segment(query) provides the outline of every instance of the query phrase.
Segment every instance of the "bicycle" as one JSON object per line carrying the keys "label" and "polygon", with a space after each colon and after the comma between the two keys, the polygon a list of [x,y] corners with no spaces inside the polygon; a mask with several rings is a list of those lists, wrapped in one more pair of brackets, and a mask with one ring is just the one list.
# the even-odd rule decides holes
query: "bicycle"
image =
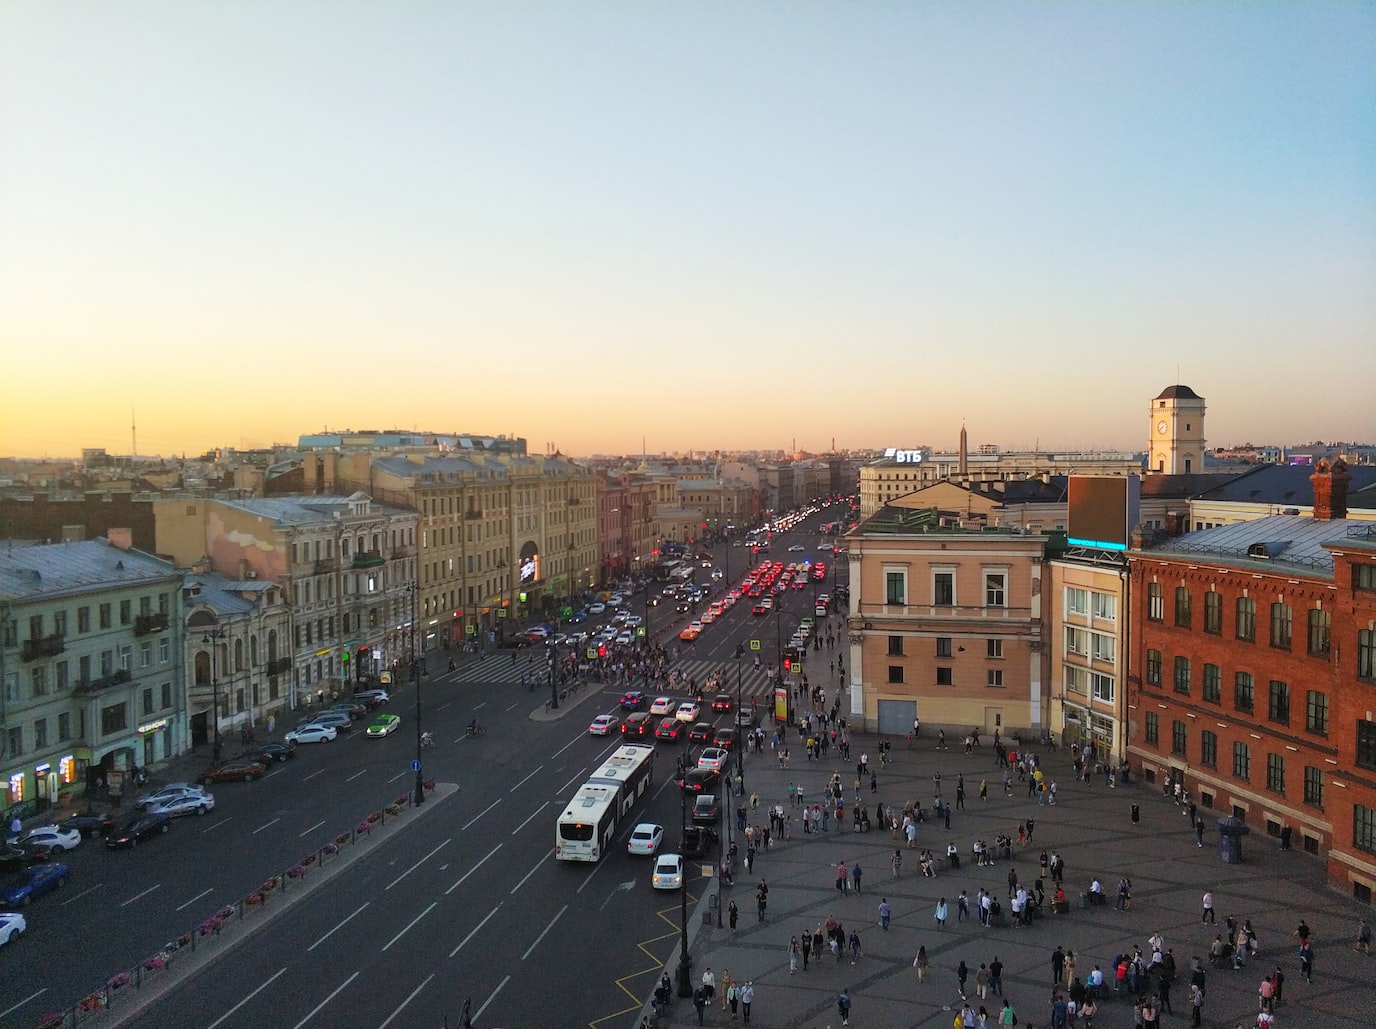
{"label": "bicycle", "polygon": [[468,726],[465,735],[468,736],[482,736],[486,735],[487,731],[486,727],[480,724]]}

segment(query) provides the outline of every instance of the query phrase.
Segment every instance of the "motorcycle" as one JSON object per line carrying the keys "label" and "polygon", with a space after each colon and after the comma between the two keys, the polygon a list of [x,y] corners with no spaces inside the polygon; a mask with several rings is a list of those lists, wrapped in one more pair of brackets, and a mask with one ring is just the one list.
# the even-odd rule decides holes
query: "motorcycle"
{"label": "motorcycle", "polygon": [[433,733],[426,731],[421,733],[420,742],[421,749],[431,748],[434,744]]}

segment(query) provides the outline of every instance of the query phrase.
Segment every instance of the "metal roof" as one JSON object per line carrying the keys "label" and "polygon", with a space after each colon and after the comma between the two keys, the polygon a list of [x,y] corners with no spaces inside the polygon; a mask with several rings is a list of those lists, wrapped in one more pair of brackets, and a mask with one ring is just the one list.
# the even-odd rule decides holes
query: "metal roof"
{"label": "metal roof", "polygon": [[[1199,494],[1199,500],[1268,504],[1283,507],[1310,507],[1313,503],[1313,489],[1310,477],[1314,472],[1313,466],[1283,465],[1263,465]],[[1348,466],[1349,482],[1349,501],[1364,498],[1352,495],[1357,491],[1364,491],[1376,482],[1376,466],[1364,465]]]}
{"label": "metal roof", "polygon": [[1309,516],[1281,514],[1193,532],[1169,539],[1145,552],[1149,554],[1170,554],[1245,566],[1262,566],[1287,565],[1326,577],[1332,577],[1334,567],[1333,556],[1323,545],[1342,542],[1355,532],[1368,531],[1371,527],[1370,523],[1350,519],[1317,520]]}
{"label": "metal roof", "polygon": [[164,580],[179,574],[170,563],[136,550],[127,550],[112,546],[104,539],[21,546],[8,543],[0,557],[0,597],[17,601],[33,599],[60,593],[90,592]]}

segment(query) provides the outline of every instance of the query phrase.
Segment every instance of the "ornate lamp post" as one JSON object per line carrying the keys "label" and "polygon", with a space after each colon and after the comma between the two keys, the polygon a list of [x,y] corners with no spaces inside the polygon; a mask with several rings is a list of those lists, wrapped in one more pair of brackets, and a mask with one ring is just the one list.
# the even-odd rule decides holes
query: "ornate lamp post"
{"label": "ornate lamp post", "polygon": [[220,729],[220,708],[218,696],[217,661],[217,654],[218,646],[225,640],[226,636],[222,628],[218,626],[204,634],[203,643],[210,645],[211,650],[213,705],[213,741],[212,760],[214,764],[219,764],[222,759],[222,747]]}
{"label": "ornate lamp post", "polygon": [[412,664],[416,690],[415,705],[416,737],[416,756],[415,760],[416,776],[414,786],[413,804],[419,805],[424,803],[424,778],[422,768],[422,748],[423,744],[421,690],[421,678],[419,674],[417,651],[417,601],[418,583],[412,582],[409,586],[411,597],[411,630]]}

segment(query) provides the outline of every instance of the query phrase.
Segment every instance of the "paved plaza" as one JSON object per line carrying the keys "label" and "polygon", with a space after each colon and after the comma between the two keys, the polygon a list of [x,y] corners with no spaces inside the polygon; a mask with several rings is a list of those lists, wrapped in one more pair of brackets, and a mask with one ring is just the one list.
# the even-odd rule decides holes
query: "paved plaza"
{"label": "paved plaza", "polygon": [[[976,1012],[982,1002],[994,1027],[1002,1001],[975,997],[975,969],[997,956],[1004,965],[1003,985],[1023,1027],[1049,1025],[1053,949],[1073,950],[1081,979],[1099,964],[1110,982],[1113,955],[1140,945],[1149,959],[1148,937],[1159,930],[1176,960],[1178,976],[1163,1024],[1188,1025],[1190,959],[1203,958],[1208,977],[1202,1025],[1219,1029],[1255,1026],[1260,980],[1278,966],[1284,971],[1283,1003],[1276,1010],[1276,1026],[1370,1027],[1376,1023],[1375,960],[1352,949],[1363,906],[1325,887],[1321,858],[1280,848],[1257,829],[1243,841],[1243,865],[1221,862],[1213,819],[1229,812],[1200,810],[1210,828],[1200,849],[1185,814],[1156,787],[1136,781],[1110,789],[1098,775],[1091,784],[1073,783],[1070,753],[1042,750],[1042,769],[1060,788],[1056,806],[1039,805],[1015,779],[1012,797],[1005,796],[990,740],[969,754],[953,741],[941,752],[926,726],[917,740],[893,739],[890,766],[880,766],[876,736],[858,737],[846,762],[834,751],[820,762],[808,762],[794,730],[789,742],[792,768],[782,771],[770,749],[746,759],[745,786],[761,798],[753,823],[765,823],[765,805],[788,800],[788,782],[801,784],[806,799],[820,800],[825,780],[840,773],[849,822],[857,760],[864,751],[878,776],[878,793],[862,788],[863,803],[932,805],[933,773],[941,772],[944,797],[954,805],[957,775],[965,774],[965,810],[953,811],[950,830],[930,820],[920,825],[915,850],[880,830],[804,835],[799,828],[756,859],[752,875],[738,862],[735,886],[726,889],[724,904],[734,899],[740,911],[737,931],[704,924],[712,889],[704,887],[697,911],[689,910],[694,984],[706,968],[755,985],[752,1026],[839,1028],[836,997],[844,987],[852,994],[851,1027],[949,1027],[961,1004],[955,968],[963,959],[971,971],[967,992]],[[1034,841],[1012,855],[1019,879],[1029,887],[1038,876],[1042,848],[1062,856],[1070,911],[1022,927],[1010,925],[1005,859],[983,868],[972,865],[971,844],[1006,832],[1016,840],[1018,824],[1034,817]],[[830,914],[861,937],[864,952],[857,963],[828,954],[791,975],[786,951],[790,937],[814,928]],[[1253,922],[1261,951],[1241,970],[1208,967],[1208,947],[1230,913]],[[958,923],[955,899],[963,888],[973,903],[982,886],[1003,901],[1003,926],[985,929],[976,917]],[[962,866],[925,879],[917,866],[920,848],[944,855],[949,841],[959,848]],[[1302,916],[1313,929],[1314,984],[1301,979],[1294,931]],[[1093,1025],[1109,1029],[1133,1025],[1133,1008],[1127,999],[1102,1001]],[[835,884],[837,862],[863,866],[862,895],[838,893]],[[692,1001],[676,998],[664,1025],[697,1025]],[[1083,909],[1079,897],[1094,876],[1102,879],[1108,905]],[[1115,911],[1113,891],[1123,875],[1133,884],[1130,910]],[[754,895],[762,877],[769,884],[767,921],[759,924]],[[1201,924],[1201,897],[1213,892],[1219,926]],[[920,985],[912,963],[919,946],[926,946],[931,967]],[[730,1023],[719,996],[705,1016],[708,1026]],[[877,923],[881,897],[892,906],[892,926],[886,933]],[[941,896],[951,904],[946,928],[937,927],[933,913]],[[890,858],[896,846],[904,847],[901,879],[892,879]],[[988,782],[988,801],[978,799],[981,778]],[[1140,823],[1130,820],[1134,802],[1140,807]]]}

